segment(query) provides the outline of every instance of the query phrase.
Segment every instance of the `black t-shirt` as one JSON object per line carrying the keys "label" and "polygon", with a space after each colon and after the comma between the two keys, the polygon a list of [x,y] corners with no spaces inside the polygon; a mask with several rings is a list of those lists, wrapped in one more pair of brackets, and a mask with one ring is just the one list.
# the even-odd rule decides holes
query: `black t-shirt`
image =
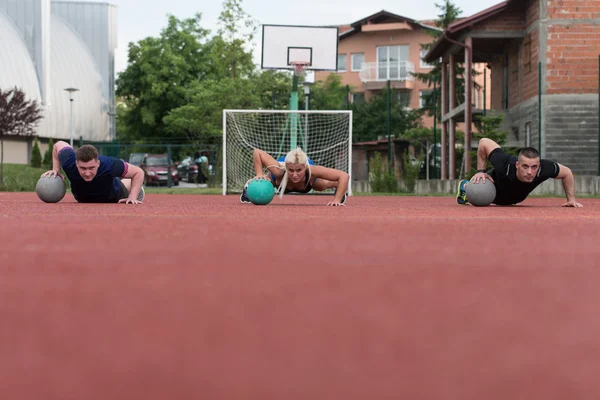
{"label": "black t-shirt", "polygon": [[525,200],[528,195],[540,184],[550,178],[556,178],[560,171],[559,165],[553,161],[541,159],[540,163],[540,167],[536,176],[533,181],[529,183],[520,181],[517,177],[516,172],[516,167],[517,157],[513,155],[505,154],[501,148],[496,148],[490,154],[488,158],[494,168],[487,173],[494,179],[496,190],[496,197],[493,203],[499,205],[511,205],[519,203]]}

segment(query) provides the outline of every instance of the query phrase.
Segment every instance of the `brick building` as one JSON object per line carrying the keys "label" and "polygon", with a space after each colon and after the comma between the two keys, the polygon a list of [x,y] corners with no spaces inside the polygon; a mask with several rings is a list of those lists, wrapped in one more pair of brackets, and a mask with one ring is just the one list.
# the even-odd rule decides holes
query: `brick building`
{"label": "brick building", "polygon": [[[342,83],[351,87],[350,102],[367,101],[372,94],[386,89],[388,79],[392,90],[401,102],[405,102],[407,108],[416,109],[422,106],[422,94],[431,92],[432,87],[415,79],[410,73],[419,72],[428,73],[432,67],[421,59],[426,54],[421,48],[421,44],[431,43],[433,39],[430,32],[440,30],[433,25],[434,21],[421,22],[383,10],[379,12],[361,19],[351,24],[339,27],[338,62],[337,74],[341,75]],[[479,90],[472,98],[474,104],[479,108],[483,102],[483,90]],[[322,71],[315,74],[316,81],[324,80],[330,72]],[[434,120],[426,115],[423,119],[423,125],[431,128]],[[479,85],[483,86],[483,78],[479,77]],[[483,66],[474,66],[483,70]]]}
{"label": "brick building", "polygon": [[[509,132],[509,146],[523,147],[529,145],[538,148],[544,158],[554,159],[568,166],[577,174],[596,175],[599,169],[598,136],[598,63],[600,51],[600,0],[507,0],[479,13],[450,25],[424,58],[427,62],[442,57],[444,69],[452,76],[451,71],[457,62],[472,63],[486,63],[491,71],[491,113],[504,113],[505,127]],[[447,79],[442,86],[442,95],[445,100],[442,122],[442,147],[442,179],[454,179],[454,158],[453,133],[456,123],[471,121],[477,109],[449,103],[453,91],[452,82]],[[477,144],[466,135],[465,144],[476,148]],[[465,92],[467,100],[474,94]]]}

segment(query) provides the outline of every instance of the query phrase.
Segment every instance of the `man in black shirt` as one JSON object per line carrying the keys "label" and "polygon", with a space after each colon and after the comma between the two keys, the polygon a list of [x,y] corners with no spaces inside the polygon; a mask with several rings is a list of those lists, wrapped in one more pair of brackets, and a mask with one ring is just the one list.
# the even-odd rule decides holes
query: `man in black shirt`
{"label": "man in black shirt", "polygon": [[[530,147],[522,149],[517,157],[504,153],[501,147],[490,139],[482,138],[479,143],[477,155],[477,173],[471,178],[471,182],[477,183],[481,180],[490,179],[496,185],[496,197],[492,203],[498,205],[514,205],[524,201],[531,192],[540,184],[550,178],[561,179],[567,200],[562,206],[569,207],[583,207],[575,198],[575,186],[572,171],[567,167],[550,160],[541,159],[537,150]],[[468,204],[465,190],[470,181],[462,180],[459,185],[457,197],[458,204]],[[494,168],[486,172],[485,166],[488,159]]]}

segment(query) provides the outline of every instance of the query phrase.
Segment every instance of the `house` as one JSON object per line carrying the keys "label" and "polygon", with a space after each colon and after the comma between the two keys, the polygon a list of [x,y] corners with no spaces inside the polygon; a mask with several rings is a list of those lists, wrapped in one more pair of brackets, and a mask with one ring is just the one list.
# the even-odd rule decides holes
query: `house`
{"label": "house", "polygon": [[[505,115],[505,127],[509,132],[509,146],[523,147],[530,146],[536,147],[543,158],[553,159],[569,167],[577,174],[595,175],[599,172],[598,131],[598,63],[600,31],[600,1],[522,0],[507,0],[474,15],[456,22],[449,26],[423,58],[428,62],[442,58],[444,72],[452,71],[457,62],[487,64],[491,71],[491,113]],[[453,133],[457,123],[472,121],[477,109],[450,101],[455,93],[451,80],[444,79],[441,90],[443,101],[441,179],[454,179],[455,150]],[[465,132],[465,145],[475,149],[477,145],[470,132]],[[466,85],[466,105],[473,94],[470,85]],[[470,159],[464,159],[465,171],[470,169]]]}
{"label": "house", "polygon": [[[407,108],[416,109],[422,107],[422,95],[431,92],[433,88],[413,77],[410,73],[419,72],[427,73],[433,67],[422,60],[427,51],[421,49],[421,44],[431,43],[435,38],[430,33],[436,31],[441,32],[439,28],[418,21],[382,10],[351,24],[339,27],[338,60],[338,69],[337,73],[341,75],[342,83],[351,87],[349,102],[361,102],[366,100],[373,94],[387,88],[388,81],[400,100],[405,103]],[[473,97],[474,104],[478,107],[483,107],[483,77],[478,77],[479,81],[478,96]],[[324,80],[330,72],[316,71],[315,80]],[[433,127],[433,118],[425,116],[422,124],[427,127]],[[484,66],[480,65],[482,72]]]}

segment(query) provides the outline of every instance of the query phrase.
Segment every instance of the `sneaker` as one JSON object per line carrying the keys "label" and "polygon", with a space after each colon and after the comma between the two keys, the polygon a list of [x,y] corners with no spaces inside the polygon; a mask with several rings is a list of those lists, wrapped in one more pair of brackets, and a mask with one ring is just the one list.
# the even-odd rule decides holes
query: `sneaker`
{"label": "sneaker", "polygon": [[457,203],[462,205],[469,204],[466,197],[465,185],[470,181],[467,180],[461,180],[458,186],[457,197],[456,195]]}
{"label": "sneaker", "polygon": [[143,201],[145,197],[145,191],[143,186],[142,186],[138,195],[137,200],[141,202],[143,202]]}
{"label": "sneaker", "polygon": [[246,204],[247,204],[251,203],[247,195],[247,191],[248,183],[246,183],[243,189],[243,191],[240,197],[240,202]]}

